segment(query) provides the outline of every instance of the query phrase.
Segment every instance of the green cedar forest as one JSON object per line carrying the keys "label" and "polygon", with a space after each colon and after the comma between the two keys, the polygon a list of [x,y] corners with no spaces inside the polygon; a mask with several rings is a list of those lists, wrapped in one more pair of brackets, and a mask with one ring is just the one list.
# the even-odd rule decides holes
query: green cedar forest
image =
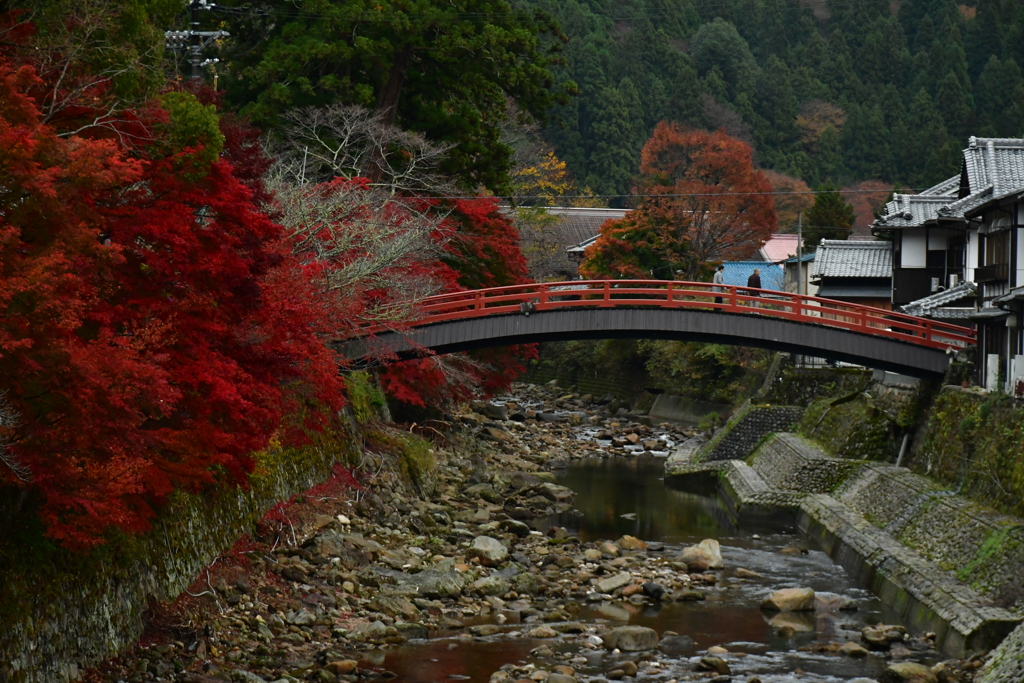
{"label": "green cedar forest", "polygon": [[809,0],[531,0],[552,15],[568,37],[556,75],[577,83],[580,95],[555,110],[562,125],[550,125],[543,133],[581,184],[600,194],[629,193],[641,149],[657,122],[666,119],[705,128],[721,128],[753,145],[759,166],[803,179],[813,187],[829,182],[840,187],[870,179],[892,182],[906,188],[924,188],[957,171],[962,147],[970,135],[1012,137],[1024,134],[1024,4],[994,0],[959,6],[951,0]]}

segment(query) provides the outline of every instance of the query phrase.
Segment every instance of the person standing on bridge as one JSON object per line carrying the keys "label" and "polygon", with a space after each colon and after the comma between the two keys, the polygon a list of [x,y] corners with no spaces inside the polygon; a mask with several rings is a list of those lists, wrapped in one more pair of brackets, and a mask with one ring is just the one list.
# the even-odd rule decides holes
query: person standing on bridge
{"label": "person standing on bridge", "polygon": [[719,264],[717,267],[713,277],[713,283],[712,292],[717,295],[714,300],[716,304],[723,304],[723,297],[719,296],[724,292],[724,288],[720,285],[724,285],[724,264]]}
{"label": "person standing on bridge", "polygon": [[[755,268],[753,272],[749,277],[747,283],[747,287],[754,288],[746,293],[750,296],[760,297],[760,292],[754,290],[760,290],[762,286],[760,276],[760,269]],[[759,302],[753,300],[750,305],[754,307],[759,307]]]}

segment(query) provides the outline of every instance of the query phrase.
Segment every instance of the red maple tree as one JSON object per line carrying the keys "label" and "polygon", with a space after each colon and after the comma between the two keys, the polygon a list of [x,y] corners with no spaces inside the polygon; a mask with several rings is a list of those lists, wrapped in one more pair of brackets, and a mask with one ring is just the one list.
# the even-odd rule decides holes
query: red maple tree
{"label": "red maple tree", "polygon": [[597,241],[587,252],[580,272],[590,278],[612,277],[674,279],[696,279],[709,262],[750,257],[777,228],[770,183],[763,173],[753,168],[751,147],[721,131],[713,132],[683,128],[676,123],[660,122],[642,152],[637,194],[643,197],[636,211],[623,220],[606,222]]}
{"label": "red maple tree", "polygon": [[202,149],[190,148],[146,160],[130,159],[114,141],[58,137],[26,93],[40,84],[31,67],[0,64],[0,326],[0,371],[19,424],[9,436],[10,459],[22,469],[0,468],[0,482],[32,489],[49,534],[69,547],[95,545],[110,528],[144,531],[158,506],[177,488],[192,490],[219,480],[242,482],[252,467],[252,452],[265,447],[287,413],[304,418],[289,434],[322,426],[343,403],[334,360],[317,336],[318,314],[294,294],[302,274],[282,243],[281,229],[253,207],[251,191],[239,182],[226,162],[214,162],[200,179],[178,171],[195,168]]}
{"label": "red maple tree", "polygon": [[[530,283],[527,263],[520,247],[520,235],[509,217],[500,212],[497,200],[492,198],[451,200],[451,212],[445,222],[445,232],[452,237],[445,244],[447,252],[442,258],[448,272],[437,274],[451,282],[445,290],[456,291]],[[508,388],[513,380],[524,371],[523,361],[536,356],[534,345],[521,345],[453,355],[442,359],[431,357],[391,364],[382,371],[380,378],[385,389],[395,399],[414,406],[441,405],[467,399],[478,391],[488,395]]]}

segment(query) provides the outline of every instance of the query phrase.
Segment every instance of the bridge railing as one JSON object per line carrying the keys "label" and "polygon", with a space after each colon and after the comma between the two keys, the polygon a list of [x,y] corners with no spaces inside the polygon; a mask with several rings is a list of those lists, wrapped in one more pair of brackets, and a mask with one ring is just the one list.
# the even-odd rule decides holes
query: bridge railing
{"label": "bridge railing", "polygon": [[[429,297],[421,304],[422,317],[410,323],[412,327],[451,320],[515,313],[525,314],[567,308],[649,307],[709,310],[782,318],[896,339],[934,348],[961,347],[976,344],[974,332],[968,328],[868,306],[781,291],[694,282],[634,280],[596,280],[528,284],[451,293]],[[365,329],[370,334],[379,330]]]}

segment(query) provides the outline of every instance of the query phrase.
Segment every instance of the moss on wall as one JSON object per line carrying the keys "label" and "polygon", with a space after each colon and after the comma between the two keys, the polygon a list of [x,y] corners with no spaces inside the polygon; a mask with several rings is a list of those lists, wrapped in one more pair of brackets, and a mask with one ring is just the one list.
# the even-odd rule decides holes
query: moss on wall
{"label": "moss on wall", "polygon": [[391,429],[374,429],[365,433],[365,437],[375,449],[392,453],[397,459],[397,464],[402,477],[411,484],[421,495],[433,490],[433,475],[437,465],[433,447],[429,441],[411,432],[404,432]]}
{"label": "moss on wall", "polygon": [[383,391],[370,373],[366,372],[352,372],[345,375],[346,392],[350,403],[350,410],[358,424],[367,424],[380,418],[381,414],[387,407],[387,402]]}
{"label": "moss on wall", "polygon": [[110,656],[134,642],[140,636],[149,602],[171,600],[192,583],[196,574],[252,528],[272,506],[327,479],[335,462],[352,463],[356,454],[351,434],[341,431],[323,435],[302,448],[273,447],[255,455],[256,466],[246,488],[220,487],[197,493],[178,492],[160,509],[150,532],[138,536],[113,534],[108,543],[84,554],[72,554],[44,538],[41,526],[30,512],[21,513],[14,523],[16,530],[0,548],[0,637],[0,681],[63,681],[74,677],[81,667]]}
{"label": "moss on wall", "polygon": [[797,368],[787,361],[783,363],[778,378],[773,381],[768,391],[759,400],[778,404],[807,406],[819,398],[840,396],[867,389],[872,380],[872,371],[868,370],[848,368]]}
{"label": "moss on wall", "polygon": [[956,489],[972,499],[1008,514],[1024,517],[1024,410],[1011,398],[1000,395],[989,395],[947,386],[936,399],[912,452],[909,464],[914,470]]}
{"label": "moss on wall", "polygon": [[[849,393],[815,398],[808,407],[798,427],[799,434],[817,441],[828,454],[837,457],[892,462],[897,459],[905,435],[911,432],[920,421],[935,387],[923,383],[918,389],[889,386],[875,381],[863,386],[853,383],[854,389]],[[837,382],[834,386],[838,388],[843,383]]]}

